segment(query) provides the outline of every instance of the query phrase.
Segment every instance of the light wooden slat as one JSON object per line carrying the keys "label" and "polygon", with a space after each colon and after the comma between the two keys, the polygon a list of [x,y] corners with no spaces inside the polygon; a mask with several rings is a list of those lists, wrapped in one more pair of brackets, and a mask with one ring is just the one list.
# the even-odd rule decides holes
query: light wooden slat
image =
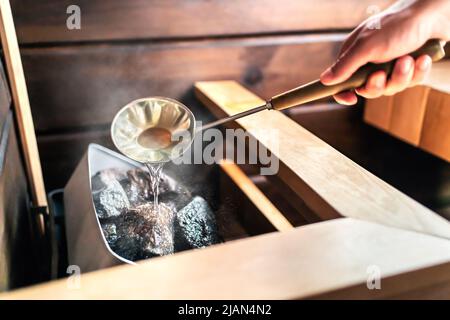
{"label": "light wooden slat", "polygon": [[391,116],[390,117],[389,132],[393,135],[416,146],[419,145],[423,124],[424,117],[430,88],[423,86],[418,86],[416,87],[410,88],[400,93],[396,94],[393,98]]}
{"label": "light wooden slat", "polygon": [[[414,290],[419,297],[426,298],[428,286],[443,286],[450,281],[450,241],[416,233],[349,218],[344,218],[297,228],[286,232],[268,234],[193,251],[184,252],[171,256],[151,259],[134,266],[121,266],[82,275],[79,289],[69,287],[71,279],[64,279],[0,295],[0,299],[296,299],[322,295],[346,297],[352,297],[356,292],[358,298],[386,298]],[[367,269],[372,266],[378,267],[381,275],[381,290],[368,290],[365,285],[369,275]]]}
{"label": "light wooden slat", "polygon": [[450,162],[450,94],[442,92],[433,89],[430,93],[427,105],[422,134],[420,142],[420,147],[441,158]]}
{"label": "light wooden slat", "polygon": [[238,187],[270,222],[278,231],[284,231],[292,229],[293,227],[289,221],[284,216],[262,192],[245,174],[233,161],[225,159],[220,162],[220,166],[225,172],[234,182]]}
{"label": "light wooden slat", "polygon": [[[47,201],[40,162],[33,122],[28,96],[16,34],[9,1],[0,1],[0,30],[3,49],[11,87],[15,113],[17,120],[22,147],[26,165],[33,203],[37,207],[47,207]],[[41,228],[43,233],[43,222],[41,219]]]}
{"label": "light wooden slat", "polygon": [[[280,112],[267,110],[236,121],[240,126],[248,131],[280,160],[280,167],[279,176],[296,192],[302,197],[307,205],[323,218],[331,218],[341,216],[339,215],[372,221],[395,227],[422,232],[450,239],[450,223],[444,219],[394,188],[364,169],[297,124]],[[218,81],[214,82],[199,82],[195,85],[197,97],[214,113],[219,117],[240,112],[264,103],[264,101],[234,81]],[[275,141],[268,136],[268,130],[277,130],[279,141]]]}

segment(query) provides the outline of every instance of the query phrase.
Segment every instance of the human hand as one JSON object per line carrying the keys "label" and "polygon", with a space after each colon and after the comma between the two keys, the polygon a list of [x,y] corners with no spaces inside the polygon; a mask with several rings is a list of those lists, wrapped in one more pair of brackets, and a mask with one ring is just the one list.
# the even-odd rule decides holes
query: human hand
{"label": "human hand", "polygon": [[450,0],[408,0],[399,2],[390,8],[368,19],[359,25],[346,39],[341,49],[338,60],[320,76],[321,82],[327,86],[345,81],[359,68],[369,62],[380,63],[390,61],[397,58],[393,71],[389,78],[384,71],[377,71],[370,75],[365,85],[352,91],[343,92],[334,96],[335,100],[342,104],[351,105],[357,102],[357,94],[366,98],[374,98],[384,95],[392,95],[422,82],[430,71],[432,62],[431,58],[426,55],[420,56],[415,60],[407,54],[421,47],[428,40],[434,38],[450,40]]}

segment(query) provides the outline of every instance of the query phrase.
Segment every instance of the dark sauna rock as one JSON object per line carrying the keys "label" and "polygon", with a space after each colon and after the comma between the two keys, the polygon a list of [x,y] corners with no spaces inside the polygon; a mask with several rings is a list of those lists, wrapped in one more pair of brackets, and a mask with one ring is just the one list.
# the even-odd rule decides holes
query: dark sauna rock
{"label": "dark sauna rock", "polygon": [[214,214],[207,203],[203,198],[197,196],[186,206],[177,213],[177,219],[175,223],[175,242],[177,250],[182,250],[205,247],[220,242],[218,235],[216,223]]}
{"label": "dark sauna rock", "polygon": [[116,225],[113,223],[102,223],[101,225],[103,233],[108,243],[111,244],[115,243],[117,240],[117,232]]}
{"label": "dark sauna rock", "polygon": [[193,198],[188,190],[182,185],[163,173],[160,182],[160,212],[156,212],[153,207],[153,197],[149,174],[143,169],[123,170],[109,169],[100,172],[92,177],[92,188],[94,203],[106,241],[115,253],[129,260],[134,261],[173,253],[184,250],[205,247],[220,242],[214,214],[205,200],[200,197]]}
{"label": "dark sauna rock", "polygon": [[[142,169],[134,169],[126,172],[127,179],[120,180],[120,182],[124,189],[132,206],[136,206],[147,203],[150,201],[153,201],[154,196],[152,191],[150,178],[148,172]],[[160,179],[159,186],[160,195],[175,191],[176,187],[176,183],[171,178],[166,175],[162,174]]]}
{"label": "dark sauna rock", "polygon": [[135,206],[150,201],[153,197],[150,180],[147,172],[140,170],[131,170],[127,172],[127,180],[123,184],[125,190],[128,196],[129,201]]}
{"label": "dark sauna rock", "polygon": [[144,241],[141,237],[133,236],[128,235],[128,236],[119,237],[115,243],[109,244],[112,251],[113,251],[120,256],[128,260],[132,261],[136,261],[148,258],[150,257],[145,256],[141,248],[144,246],[143,241]]}
{"label": "dark sauna rock", "polygon": [[127,176],[125,171],[117,169],[107,169],[101,171],[97,173],[92,177],[91,182],[92,189],[93,191],[97,191],[101,190],[105,188],[113,181],[121,181],[127,179]]}
{"label": "dark sauna rock", "polygon": [[173,233],[173,226],[174,214],[172,210],[164,205],[160,205],[159,210],[155,210],[153,204],[145,204],[129,210],[118,217],[114,219],[116,228],[117,240],[113,243],[109,242],[112,250],[125,258],[133,261],[152,257],[170,254],[174,252]]}
{"label": "dark sauna rock", "polygon": [[98,173],[92,178],[91,182],[93,199],[97,214],[101,218],[106,218],[120,215],[121,212],[129,208],[130,206],[127,195],[118,180],[125,178],[124,174],[117,170],[112,169],[108,170],[105,170]]}

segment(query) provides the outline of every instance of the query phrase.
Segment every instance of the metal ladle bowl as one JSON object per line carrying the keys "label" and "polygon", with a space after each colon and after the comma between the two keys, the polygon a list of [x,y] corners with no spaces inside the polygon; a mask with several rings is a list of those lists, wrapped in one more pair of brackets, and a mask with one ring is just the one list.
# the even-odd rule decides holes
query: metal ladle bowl
{"label": "metal ladle bowl", "polygon": [[179,157],[188,150],[193,140],[196,129],[195,117],[187,107],[178,101],[164,97],[149,97],[136,100],[128,104],[119,111],[112,122],[111,131],[112,140],[118,150],[131,159],[144,163],[164,163],[175,159]]}

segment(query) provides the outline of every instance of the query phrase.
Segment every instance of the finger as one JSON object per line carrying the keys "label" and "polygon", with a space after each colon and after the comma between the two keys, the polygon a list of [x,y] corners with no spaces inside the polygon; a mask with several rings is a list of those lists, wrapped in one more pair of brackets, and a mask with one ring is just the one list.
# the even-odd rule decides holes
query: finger
{"label": "finger", "polygon": [[427,76],[431,70],[432,60],[428,55],[422,55],[416,59],[414,71],[414,74],[411,82],[411,86],[414,86],[419,84],[422,83]]}
{"label": "finger", "polygon": [[405,89],[410,85],[414,72],[414,66],[415,60],[410,56],[405,56],[398,59],[395,64],[394,69],[390,78],[387,83],[385,92],[384,94],[389,96],[397,93]]}
{"label": "finger", "polygon": [[330,85],[342,82],[346,80],[360,67],[370,61],[371,55],[371,51],[368,45],[357,40],[352,44],[349,48],[336,62],[333,66],[327,69],[320,77],[321,82],[326,85]]}
{"label": "finger", "polygon": [[340,104],[345,105],[353,105],[357,103],[358,99],[355,93],[351,91],[347,91],[334,95],[334,99]]}
{"label": "finger", "polygon": [[366,98],[370,99],[380,97],[384,93],[386,85],[387,76],[384,71],[380,70],[370,75],[364,87],[359,88],[355,90],[357,94]]}

